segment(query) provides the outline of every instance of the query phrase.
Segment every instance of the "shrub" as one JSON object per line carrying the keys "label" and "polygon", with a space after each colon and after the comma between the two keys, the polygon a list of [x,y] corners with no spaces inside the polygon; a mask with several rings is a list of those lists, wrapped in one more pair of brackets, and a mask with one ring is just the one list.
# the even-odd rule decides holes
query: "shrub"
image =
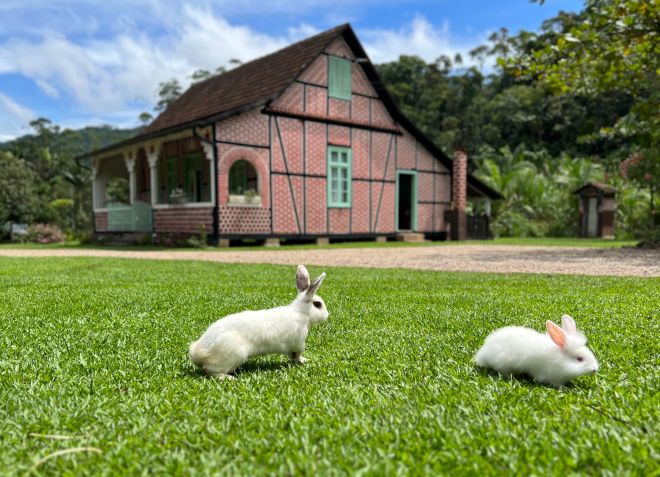
{"label": "shrub", "polygon": [[33,243],[46,244],[63,242],[65,240],[65,236],[59,227],[53,225],[41,224],[33,224],[28,227],[27,234],[23,237],[23,241]]}

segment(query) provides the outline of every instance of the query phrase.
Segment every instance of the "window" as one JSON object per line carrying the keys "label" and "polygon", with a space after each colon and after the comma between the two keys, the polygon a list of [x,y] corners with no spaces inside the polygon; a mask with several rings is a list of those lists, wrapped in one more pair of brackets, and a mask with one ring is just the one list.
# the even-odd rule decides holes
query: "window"
{"label": "window", "polygon": [[352,61],[341,58],[330,56],[328,66],[328,93],[330,97],[347,100],[351,100],[352,85],[351,82],[351,75]]}
{"label": "window", "polygon": [[332,207],[351,208],[351,149],[343,147],[328,146],[328,177],[327,181],[328,187],[328,207]]}
{"label": "window", "polygon": [[261,203],[258,187],[258,177],[257,172],[253,165],[246,160],[242,159],[233,163],[229,171],[229,202],[235,204],[252,204],[257,205]]}
{"label": "window", "polygon": [[183,205],[187,203],[202,203],[211,201],[211,164],[204,156],[197,143],[189,139],[168,142],[164,147],[164,157],[158,161],[159,204]]}

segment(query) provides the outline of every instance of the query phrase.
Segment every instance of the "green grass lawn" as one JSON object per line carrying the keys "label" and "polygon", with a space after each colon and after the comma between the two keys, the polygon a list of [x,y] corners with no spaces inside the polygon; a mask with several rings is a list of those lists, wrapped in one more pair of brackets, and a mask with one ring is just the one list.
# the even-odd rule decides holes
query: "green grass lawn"
{"label": "green grass lawn", "polygon": [[[236,380],[219,381],[199,375],[186,358],[187,346],[216,318],[241,309],[271,307],[293,299],[295,267],[96,259],[0,259],[0,475],[24,475],[37,460],[61,449],[92,446],[102,453],[79,452],[52,458],[35,468],[33,475],[255,475],[264,473],[294,475],[565,475],[573,473],[600,475],[660,475],[660,317],[660,279],[481,274],[330,268],[320,293],[330,309],[329,321],[313,329],[307,342],[307,365],[291,366],[281,355],[256,358],[240,368]],[[474,368],[471,358],[489,331],[504,324],[524,324],[542,330],[545,318],[559,319],[562,313],[570,313],[587,335],[602,367],[598,375],[579,378],[568,388],[555,389],[524,380],[503,379]],[[30,433],[78,436],[68,440],[47,439]],[[309,267],[313,277],[322,270]]]}
{"label": "green grass lawn", "polygon": [[210,247],[202,249],[180,248],[167,248],[162,246],[148,245],[111,245],[81,244],[75,241],[57,244],[44,245],[29,243],[0,243],[0,248],[35,249],[55,249],[80,248],[114,250],[208,250],[226,251],[249,250],[265,250],[270,252],[280,250],[311,249],[362,248],[385,247],[407,247],[422,246],[486,245],[544,246],[584,247],[591,248],[613,248],[627,246],[633,246],[638,242],[630,240],[613,240],[578,238],[558,238],[549,237],[545,238],[500,238],[492,240],[444,241],[435,241],[412,243],[394,241],[382,242],[368,241],[340,242],[327,245],[305,244],[284,244],[280,247],[246,246],[234,246],[227,248]]}

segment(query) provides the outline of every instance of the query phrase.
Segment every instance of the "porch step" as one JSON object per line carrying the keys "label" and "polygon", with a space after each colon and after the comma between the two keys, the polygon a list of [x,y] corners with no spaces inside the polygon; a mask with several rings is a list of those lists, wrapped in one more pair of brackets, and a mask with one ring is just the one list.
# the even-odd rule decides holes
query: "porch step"
{"label": "porch step", "polygon": [[396,237],[397,241],[410,242],[422,242],[426,241],[423,233],[405,232],[401,232],[403,233],[398,233]]}

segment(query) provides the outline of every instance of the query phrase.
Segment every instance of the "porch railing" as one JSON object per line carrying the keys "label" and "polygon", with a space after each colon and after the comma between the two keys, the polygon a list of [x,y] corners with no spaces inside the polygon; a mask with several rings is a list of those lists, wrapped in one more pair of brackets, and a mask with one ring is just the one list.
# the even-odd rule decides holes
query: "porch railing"
{"label": "porch railing", "polygon": [[110,203],[107,205],[108,215],[108,230],[115,232],[149,232],[153,231],[152,214],[152,209],[150,204],[142,201],[135,201],[132,205],[117,203]]}

